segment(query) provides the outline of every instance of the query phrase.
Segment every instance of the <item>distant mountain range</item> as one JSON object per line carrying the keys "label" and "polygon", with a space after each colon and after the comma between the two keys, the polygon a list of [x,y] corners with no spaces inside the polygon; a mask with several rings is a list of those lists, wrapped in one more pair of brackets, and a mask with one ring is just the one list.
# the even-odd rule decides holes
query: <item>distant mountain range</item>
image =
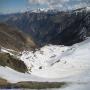
{"label": "distant mountain range", "polygon": [[44,10],[29,11],[24,13],[20,13],[7,15],[2,15],[0,16],[0,20],[14,27],[16,27],[29,35],[30,35],[38,46],[42,46],[48,44],[58,44],[67,45],[71,45],[75,43],[77,43],[81,41],[85,40],[86,36],[88,36],[90,32],[90,7],[84,7],[86,8],[81,8],[76,10],[68,11],[64,12],[66,11],[49,10],[46,11]]}

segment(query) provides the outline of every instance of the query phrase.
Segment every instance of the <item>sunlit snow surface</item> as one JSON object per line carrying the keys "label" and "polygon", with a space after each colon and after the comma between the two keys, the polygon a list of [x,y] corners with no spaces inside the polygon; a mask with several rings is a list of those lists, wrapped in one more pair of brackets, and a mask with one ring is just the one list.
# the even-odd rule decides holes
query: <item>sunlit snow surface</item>
{"label": "sunlit snow surface", "polygon": [[34,75],[41,77],[48,78],[62,78],[74,76],[79,74],[79,75],[83,73],[87,73],[90,68],[90,38],[86,40],[85,41],[74,45],[69,47],[61,46],[52,45],[46,46],[35,52],[36,53],[25,51],[22,53],[21,60],[23,60],[27,66],[31,71],[31,74]]}
{"label": "sunlit snow surface", "polygon": [[86,10],[89,11],[90,11],[90,7],[86,7]]}
{"label": "sunlit snow surface", "polygon": [[[23,51],[21,56],[20,58],[27,66],[29,71],[28,72],[30,73],[25,73],[25,74],[17,72],[7,67],[0,67],[0,77],[4,78],[11,82],[28,81],[36,81],[47,82],[45,81],[54,82],[70,82],[75,83],[68,87],[69,88],[74,88],[72,89],[71,90],[89,90],[86,88],[90,88],[90,38],[88,38],[88,39],[80,43],[76,44],[72,46],[66,47],[68,46],[63,46],[57,45],[59,46],[54,45],[50,45],[42,47],[41,49],[34,52],[27,51]],[[64,90],[70,90],[70,89],[65,88],[67,89],[61,89]],[[77,84],[78,83],[80,84]]]}

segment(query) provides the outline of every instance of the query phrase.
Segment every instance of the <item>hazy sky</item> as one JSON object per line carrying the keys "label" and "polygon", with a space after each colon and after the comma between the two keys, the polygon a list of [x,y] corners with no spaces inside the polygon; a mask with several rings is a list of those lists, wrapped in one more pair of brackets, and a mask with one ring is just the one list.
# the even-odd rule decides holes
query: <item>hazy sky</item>
{"label": "hazy sky", "polygon": [[29,9],[33,10],[31,9],[44,8],[57,8],[62,10],[69,9],[73,9],[82,7],[89,6],[90,4],[90,0],[0,0],[0,13],[9,13],[22,12],[27,10],[27,9],[31,10]]}

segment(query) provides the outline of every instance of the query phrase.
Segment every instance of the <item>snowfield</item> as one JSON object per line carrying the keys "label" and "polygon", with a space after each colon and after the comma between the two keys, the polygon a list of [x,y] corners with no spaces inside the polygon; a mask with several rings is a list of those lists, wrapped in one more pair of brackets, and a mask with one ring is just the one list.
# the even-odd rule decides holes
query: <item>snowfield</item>
{"label": "snowfield", "polygon": [[89,11],[90,11],[90,7],[86,7],[86,10]]}
{"label": "snowfield", "polygon": [[[90,88],[90,38],[87,38],[86,40],[80,43],[75,44],[71,46],[66,47],[68,46],[54,45],[48,45],[43,47],[39,50],[34,51],[36,52],[30,51],[24,51],[19,53],[23,54],[20,56],[20,59],[26,64],[29,73],[22,73],[15,71],[10,68],[6,67],[0,67],[0,77],[1,77],[13,83],[21,81],[30,81],[47,82],[45,81],[52,82],[67,82],[78,83],[82,83],[81,85],[79,84],[75,84],[75,86],[71,86],[67,88],[74,88],[72,90],[80,90],[81,87],[81,90],[89,90],[86,88]],[[61,89],[64,90],[69,90],[71,89]],[[88,84],[83,84],[83,83],[87,83]],[[59,90],[61,90],[60,88]]]}
{"label": "snowfield", "polygon": [[33,75],[35,75],[39,77],[48,78],[52,79],[55,78],[64,78],[73,76],[82,74],[83,75],[82,73],[86,73],[90,68],[90,53],[89,55],[90,51],[90,38],[89,38],[83,42],[79,43],[69,47],[64,46],[60,46],[52,45],[45,46],[39,50],[34,53],[32,52],[26,51],[22,52],[21,61],[22,59],[30,70],[29,72]]}

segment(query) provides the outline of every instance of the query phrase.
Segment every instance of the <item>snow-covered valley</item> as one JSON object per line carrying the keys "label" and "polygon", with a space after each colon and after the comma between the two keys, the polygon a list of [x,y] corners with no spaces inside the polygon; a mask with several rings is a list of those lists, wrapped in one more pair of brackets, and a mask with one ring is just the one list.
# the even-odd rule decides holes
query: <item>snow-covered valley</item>
{"label": "snow-covered valley", "polygon": [[79,43],[69,47],[63,46],[49,45],[42,48],[34,53],[32,52],[25,51],[22,53],[21,60],[23,60],[27,66],[28,68],[29,69],[30,69],[29,73],[32,73],[30,74],[38,76],[40,77],[53,79],[58,78],[64,78],[74,76],[79,74],[84,75],[81,73],[86,73],[86,71],[90,69],[90,60],[89,62],[90,57],[89,52],[90,52],[89,48],[90,50],[90,38],[89,38],[83,42]]}
{"label": "snow-covered valley", "polygon": [[[1,77],[7,80],[12,83],[14,83],[22,81],[30,81],[47,82],[61,82],[74,83],[75,85],[75,87],[79,86],[79,88],[85,87],[84,88],[80,90],[88,90],[87,87],[90,88],[90,55],[90,38],[89,38],[84,41],[80,43],[75,44],[71,46],[66,47],[68,46],[54,45],[48,45],[43,47],[39,50],[34,51],[36,52],[30,51],[26,51],[20,52],[20,55],[22,55],[17,58],[20,58],[25,63],[28,69],[28,73],[21,73],[14,70],[8,67],[0,67],[0,77]],[[72,89],[75,90],[79,90],[77,87],[76,89]],[[64,90],[71,90],[69,89],[61,89]],[[85,86],[83,84],[85,83],[86,83]],[[75,84],[76,83],[80,83],[79,84]],[[71,88],[73,87],[71,84]]]}

